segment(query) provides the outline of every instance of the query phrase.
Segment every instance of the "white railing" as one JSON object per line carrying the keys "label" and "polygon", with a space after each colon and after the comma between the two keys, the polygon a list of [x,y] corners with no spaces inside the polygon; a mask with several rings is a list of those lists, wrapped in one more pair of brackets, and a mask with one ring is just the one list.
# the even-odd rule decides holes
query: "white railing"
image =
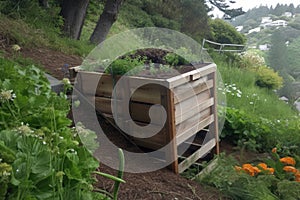
{"label": "white railing", "polygon": [[[239,53],[245,51],[245,45],[237,44],[228,44],[215,42],[205,39],[203,39],[202,46],[202,50],[206,50],[208,49],[204,47],[205,43],[213,44],[214,45],[219,46],[219,48],[215,49],[213,47],[213,50],[219,52],[219,53],[222,52],[235,52]],[[234,47],[237,49],[226,49],[226,47]]]}

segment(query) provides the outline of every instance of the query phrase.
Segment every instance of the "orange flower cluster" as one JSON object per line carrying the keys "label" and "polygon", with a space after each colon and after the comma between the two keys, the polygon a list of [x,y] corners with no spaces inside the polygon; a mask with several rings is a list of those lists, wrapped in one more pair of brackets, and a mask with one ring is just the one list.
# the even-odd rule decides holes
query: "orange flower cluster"
{"label": "orange flower cluster", "polygon": [[294,158],[290,157],[284,157],[280,159],[280,162],[284,164],[289,165],[295,166],[296,162]]}
{"label": "orange flower cluster", "polygon": [[266,165],[268,164],[263,163],[259,163],[261,164],[258,164],[258,168],[259,167],[265,171],[266,172],[268,172],[268,174],[274,174],[274,170],[275,172],[274,168],[270,168]]}
{"label": "orange flower cluster", "polygon": [[[293,159],[295,158],[289,157],[283,157],[285,158],[281,158],[280,161],[281,162],[284,164],[288,165],[286,166],[284,166],[283,169],[285,172],[293,173],[295,177],[295,181],[300,182],[300,171],[294,167],[296,163],[297,162]],[[293,166],[290,166],[291,165]]]}
{"label": "orange flower cluster", "polygon": [[[251,176],[254,176],[262,172],[263,172],[266,174],[274,174],[275,171],[274,168],[272,168],[268,167],[266,163],[260,163],[256,166],[254,166],[250,164],[246,163],[248,164],[243,164],[243,166],[242,167],[238,166],[235,166],[236,171],[241,171],[245,172]],[[295,178],[295,181],[300,182],[300,170],[294,167],[296,164],[296,162],[294,158],[290,157],[284,157],[279,159],[281,163],[282,163],[286,166],[282,167],[285,172],[294,174]],[[273,148],[272,151],[272,153],[277,154],[277,148]]]}
{"label": "orange flower cluster", "polygon": [[272,174],[274,173],[274,169],[272,168],[268,168],[268,167],[265,163],[261,163],[256,166],[254,166],[250,164],[243,164],[243,166],[242,167],[236,166],[235,167],[236,170],[239,171],[244,171],[251,176],[254,176],[263,171],[269,173],[267,174]]}

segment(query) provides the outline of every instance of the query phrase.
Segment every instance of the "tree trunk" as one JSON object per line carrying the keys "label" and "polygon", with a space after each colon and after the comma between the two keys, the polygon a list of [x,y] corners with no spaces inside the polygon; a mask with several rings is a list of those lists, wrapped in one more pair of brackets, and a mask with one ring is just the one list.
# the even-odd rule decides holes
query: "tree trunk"
{"label": "tree trunk", "polygon": [[75,39],[79,39],[80,37],[85,18],[87,9],[89,2],[89,0],[63,0],[62,5],[62,7],[60,15],[63,17],[64,21],[63,31],[65,35],[71,38]]}
{"label": "tree trunk", "polygon": [[49,5],[48,0],[39,0],[39,4],[40,6],[45,8],[49,8]]}
{"label": "tree trunk", "polygon": [[113,24],[117,19],[117,16],[119,12],[119,10],[124,0],[107,0],[104,7],[103,13],[101,14],[96,26],[90,38],[90,41],[95,44],[98,44],[105,40],[108,33]]}

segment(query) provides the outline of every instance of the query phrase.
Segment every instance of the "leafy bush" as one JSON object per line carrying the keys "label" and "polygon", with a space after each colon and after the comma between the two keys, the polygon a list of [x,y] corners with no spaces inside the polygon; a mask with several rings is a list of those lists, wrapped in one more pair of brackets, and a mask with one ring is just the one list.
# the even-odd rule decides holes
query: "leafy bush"
{"label": "leafy bush", "polygon": [[256,82],[256,84],[261,87],[265,87],[269,89],[278,89],[282,87],[283,85],[283,78],[276,72],[272,69],[268,67],[264,66],[260,66],[255,72],[257,73]]}
{"label": "leafy bush", "polygon": [[[299,123],[299,117],[281,120],[270,120],[265,118],[252,115],[244,112],[240,110],[227,107],[226,109],[225,124],[220,137],[225,139],[231,142],[236,145],[255,151],[267,151],[271,148],[275,146],[282,150],[285,154],[296,155],[300,155],[300,151],[297,147],[300,143],[300,139],[299,132],[300,128]],[[221,108],[223,109],[219,109],[219,115],[223,117],[225,108]]]}
{"label": "leafy bush", "polygon": [[264,58],[256,53],[254,52],[248,51],[246,52],[240,56],[239,67],[242,68],[251,69],[255,69],[261,66],[265,66],[266,63],[265,62]]}
{"label": "leafy bush", "polygon": [[211,29],[211,34],[209,38],[210,40],[221,43],[232,44],[243,44],[247,41],[246,40],[245,36],[238,32],[233,26],[221,19],[215,19],[209,21],[209,25]]}
{"label": "leafy bush", "polygon": [[92,156],[92,152],[84,147],[78,135],[84,134],[93,147],[97,148],[96,137],[95,133],[86,129],[79,123],[77,130],[69,127],[72,122],[66,117],[69,111],[69,102],[63,92],[59,96],[51,91],[49,84],[42,71],[33,66],[20,67],[3,59],[0,59],[0,116],[1,120],[0,125],[0,199],[12,199],[16,200],[27,199],[57,199],[61,200],[66,199],[73,199],[77,200],[86,199],[105,199],[106,195],[93,192],[93,184],[95,180],[91,174],[99,167],[98,161]]}
{"label": "leafy bush", "polygon": [[230,141],[234,144],[254,151],[261,150],[266,144],[263,138],[267,138],[270,133],[270,128],[264,124],[260,124],[261,121],[257,118],[252,117],[248,115],[242,111],[236,109],[228,108],[226,110],[225,122],[224,127],[220,136],[222,138],[224,138]]}

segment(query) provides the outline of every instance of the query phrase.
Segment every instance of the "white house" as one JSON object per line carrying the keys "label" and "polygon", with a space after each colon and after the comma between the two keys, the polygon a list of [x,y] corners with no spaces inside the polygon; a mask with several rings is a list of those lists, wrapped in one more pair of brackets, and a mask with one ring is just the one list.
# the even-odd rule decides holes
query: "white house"
{"label": "white house", "polygon": [[242,31],[243,30],[243,26],[237,26],[236,29],[238,32]]}
{"label": "white house", "polygon": [[287,25],[287,21],[283,20],[275,20],[277,21],[273,21],[269,23],[261,24],[261,26],[266,27],[280,27],[278,26],[286,27]]}
{"label": "white house", "polygon": [[255,32],[260,32],[261,30],[261,28],[259,27],[257,27],[248,31],[248,34]]}
{"label": "white house", "polygon": [[273,22],[272,21],[271,17],[262,17],[261,24],[269,23]]}
{"label": "white house", "polygon": [[268,51],[270,49],[270,45],[268,44],[262,44],[264,45],[259,45],[259,47],[258,48],[262,51]]}
{"label": "white house", "polygon": [[285,12],[282,16],[288,17],[290,18],[294,15],[290,12]]}

